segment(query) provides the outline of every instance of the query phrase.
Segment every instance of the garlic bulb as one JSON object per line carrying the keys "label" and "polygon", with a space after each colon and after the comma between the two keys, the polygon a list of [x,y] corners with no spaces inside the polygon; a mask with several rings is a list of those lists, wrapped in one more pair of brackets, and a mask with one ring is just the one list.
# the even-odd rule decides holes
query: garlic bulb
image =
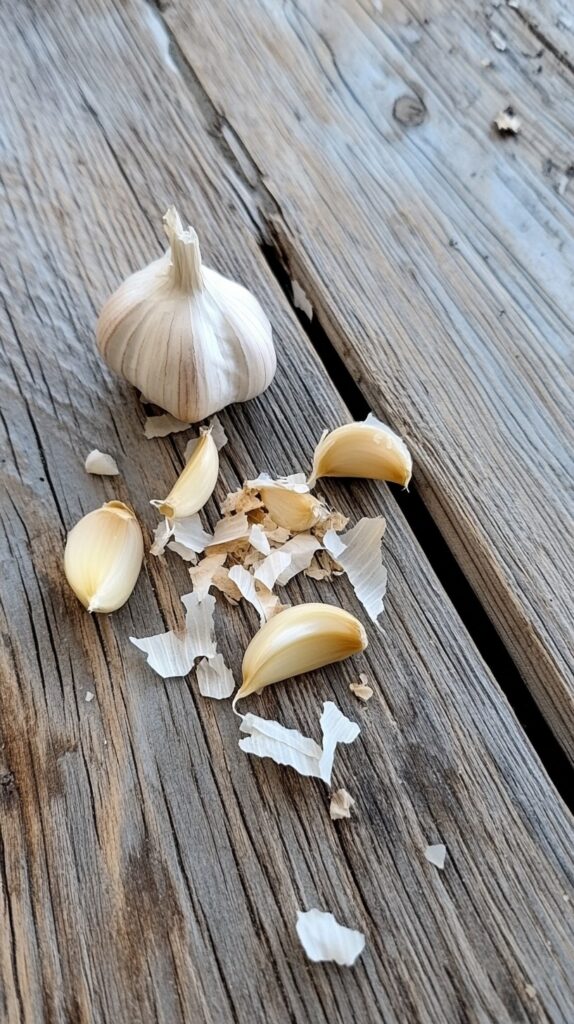
{"label": "garlic bulb", "polygon": [[105,304],[97,324],[97,341],[100,352],[110,367],[137,387],[146,398],[182,421],[197,422],[232,403],[245,401],[263,392],[272,380],[276,366],[271,326],[257,299],[245,288],[202,265],[197,235],[191,226],[185,231],[175,208],[171,207],[163,218],[170,246],[166,254],[126,280]]}
{"label": "garlic bulb", "polygon": [[76,595],[88,611],[108,613],[117,610],[126,602],[133,590],[141,568],[144,550],[142,533],[134,513],[121,501],[111,501],[84,516],[74,527],[68,535],[64,558],[64,567],[67,580]]}

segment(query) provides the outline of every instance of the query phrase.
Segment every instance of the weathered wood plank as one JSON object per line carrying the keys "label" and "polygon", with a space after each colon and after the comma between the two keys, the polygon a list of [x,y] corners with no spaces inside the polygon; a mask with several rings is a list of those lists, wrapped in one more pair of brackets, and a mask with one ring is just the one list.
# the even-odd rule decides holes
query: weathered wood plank
{"label": "weathered wood plank", "polygon": [[[61,566],[64,533],[83,512],[116,495],[134,503],[149,535],[155,518],[146,501],[173,480],[185,442],[144,442],[137,397],[107,373],[93,349],[94,316],[111,287],[159,251],[158,219],[164,206],[173,199],[193,218],[212,262],[251,286],[271,312],[281,363],[272,389],[260,399],[223,416],[232,443],[225,449],[218,496],[253,470],[304,467],[319,430],[347,415],[295,320],[242,217],[251,197],[210,132],[209,113],[194,102],[185,79],[165,69],[141,5],[92,2],[5,11],[1,66],[5,135],[1,171],[8,249],[2,269],[3,523],[0,588],[3,681],[0,688],[1,922],[8,941],[0,954],[2,1014],[11,1022],[286,1021],[568,1021],[572,1003],[572,824],[492,678],[488,675],[389,495],[377,486],[332,485],[327,492],[356,516],[383,510],[389,515],[389,596],[384,635],[374,634],[365,658],[263,695],[256,709],[314,732],[320,702],[330,695],[363,726],[361,740],[340,755],[335,782],[353,790],[358,802],[355,820],[335,827],[327,817],[327,795],[317,783],[239,754],[237,722],[230,709],[199,698],[194,679],[161,683],[126,639],[180,620],[179,597],[190,585],[181,561],[149,559],[131,601],[113,617],[88,618],[65,586]],[[293,933],[296,908],[325,907],[368,932],[368,952],[353,971],[307,965]],[[223,650],[237,672],[241,651],[257,624],[247,609],[217,611]],[[94,444],[117,455],[122,474],[116,481],[86,477],[81,461]],[[317,595],[359,610],[343,580],[334,588],[305,581],[289,588],[291,600]],[[348,683],[363,665],[377,680],[377,695],[364,710],[348,694]],[[450,864],[441,875],[423,860],[423,849],[432,840],[448,844]]]}
{"label": "weathered wood plank", "polygon": [[[574,271],[572,148],[574,109],[571,68],[540,42],[519,10],[504,5],[434,2],[423,9],[407,0],[348,0],[335,6],[321,1],[241,4],[220,0],[216,3],[168,4],[164,15],[202,90],[223,117],[224,137],[247,149],[259,174],[260,218],[274,237],[291,272],[309,294],[318,317],[371,404],[408,436],[418,458],[414,481],[566,751],[574,757],[574,686],[569,648],[573,622],[565,570],[565,538],[573,513],[568,481],[572,475],[572,276]],[[524,122],[519,139],[497,137],[491,120],[510,103]],[[537,12],[538,23],[556,20],[552,4]]]}

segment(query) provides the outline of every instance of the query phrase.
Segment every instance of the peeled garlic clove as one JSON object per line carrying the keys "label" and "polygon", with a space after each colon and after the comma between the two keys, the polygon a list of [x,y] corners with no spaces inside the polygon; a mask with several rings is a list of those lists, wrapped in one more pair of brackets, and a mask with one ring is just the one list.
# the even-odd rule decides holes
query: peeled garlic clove
{"label": "peeled garlic clove", "polygon": [[308,485],[313,487],[317,479],[324,477],[350,477],[383,480],[408,486],[412,473],[412,458],[404,441],[388,427],[371,415],[366,421],[346,424],[326,434],[320,441],[315,450],[312,475]]}
{"label": "peeled garlic clove", "polygon": [[275,523],[279,526],[294,532],[302,532],[308,530],[320,520],[324,507],[319,500],[308,493],[300,493],[281,487],[261,487],[259,492],[263,502]]}
{"label": "peeled garlic clove", "polygon": [[245,288],[202,265],[198,239],[192,228],[184,229],[175,208],[171,206],[163,219],[170,246],[166,254],[126,280],[105,304],[97,324],[97,344],[103,357],[111,368],[138,388],[145,396],[182,422],[196,422],[234,402],[242,402],[259,394],[267,388],[275,374],[276,360],[270,323],[257,299]]}
{"label": "peeled garlic clove", "polygon": [[141,530],[133,511],[120,501],[111,501],[83,517],[74,527],[68,536],[64,557],[64,567],[67,580],[76,595],[88,611],[108,613],[117,610],[127,601],[135,585],[142,565],[144,548]]}
{"label": "peeled garlic clove", "polygon": [[307,603],[288,608],[270,620],[255,634],[244,655],[242,667],[243,683],[236,695],[234,702],[274,683],[344,659],[365,649],[368,642],[364,627],[352,614],[338,607],[320,603]]}
{"label": "peeled garlic clove", "polygon": [[209,429],[201,435],[192,451],[187,463],[166,499],[150,501],[162,515],[170,519],[180,519],[193,515],[203,507],[213,492],[216,484],[219,468],[219,456],[217,448]]}

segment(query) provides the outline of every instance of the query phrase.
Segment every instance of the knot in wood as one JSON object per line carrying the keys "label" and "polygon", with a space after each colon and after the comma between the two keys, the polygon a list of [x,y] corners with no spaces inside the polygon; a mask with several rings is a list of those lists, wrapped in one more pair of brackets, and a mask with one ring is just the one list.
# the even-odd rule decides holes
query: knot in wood
{"label": "knot in wood", "polygon": [[405,95],[398,98],[395,102],[393,109],[393,117],[401,124],[407,127],[417,126],[423,123],[427,112],[426,107],[422,99],[416,95]]}

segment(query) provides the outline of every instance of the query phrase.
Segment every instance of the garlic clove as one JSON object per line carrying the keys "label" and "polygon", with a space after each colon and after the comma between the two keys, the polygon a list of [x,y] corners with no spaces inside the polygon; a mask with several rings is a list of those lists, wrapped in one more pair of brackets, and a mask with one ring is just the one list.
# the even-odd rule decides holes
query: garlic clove
{"label": "garlic clove", "polygon": [[218,450],[210,430],[206,430],[201,435],[192,451],[187,463],[167,497],[160,500],[155,499],[150,502],[162,515],[169,519],[180,519],[194,515],[203,507],[213,492],[216,484],[219,468],[219,457]]}
{"label": "garlic clove", "polygon": [[315,449],[312,474],[308,485],[313,487],[317,479],[324,477],[348,477],[384,480],[408,487],[412,473],[412,458],[404,440],[370,414],[366,421],[346,424],[324,435]]}
{"label": "garlic clove", "polygon": [[242,667],[243,683],[236,695],[234,702],[276,682],[296,676],[344,659],[365,649],[368,642],[364,627],[355,617],[345,610],[331,605],[318,603],[306,603],[285,609],[281,614],[265,623],[252,639],[244,655]]}
{"label": "garlic clove", "polygon": [[153,402],[183,422],[198,422],[232,403],[245,401],[259,394],[269,386],[277,367],[270,323],[257,299],[245,288],[202,264],[198,239],[192,228],[184,228],[174,207],[166,212],[164,223],[169,242],[167,253],[123,282],[102,309],[96,328],[98,349],[111,369],[127,379]]}
{"label": "garlic clove", "polygon": [[142,565],[144,548],[142,532],[134,514],[126,505],[119,501],[111,501],[84,516],[74,527],[68,535],[64,557],[64,567],[67,580],[76,595],[88,611],[107,613],[117,610],[127,601],[135,585]]}
{"label": "garlic clove", "polygon": [[303,493],[276,486],[264,486],[259,491],[262,501],[276,524],[295,533],[308,530],[319,522],[323,515],[327,515],[327,511],[320,501],[309,493]]}

